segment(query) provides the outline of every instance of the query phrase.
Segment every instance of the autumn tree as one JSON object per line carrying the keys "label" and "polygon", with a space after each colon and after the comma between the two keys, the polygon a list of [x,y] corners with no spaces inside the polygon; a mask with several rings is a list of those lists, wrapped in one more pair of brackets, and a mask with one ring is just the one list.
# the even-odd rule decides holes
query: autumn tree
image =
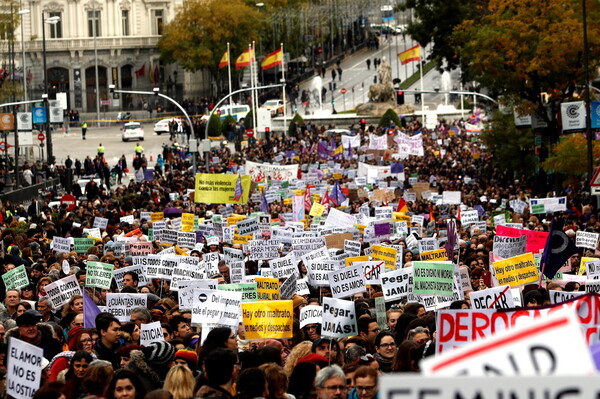
{"label": "autumn tree", "polygon": [[238,55],[247,50],[252,41],[257,39],[257,28],[260,22],[260,17],[256,6],[252,6],[241,0],[189,0],[184,2],[174,19],[166,26],[158,45],[161,52],[161,60],[168,62],[176,62],[189,71],[208,70],[216,81],[218,77],[218,65],[227,47],[227,42],[230,42],[232,69]]}
{"label": "autumn tree", "polygon": [[[468,69],[471,76],[481,85],[504,99],[507,104],[516,106],[520,114],[536,114],[548,124],[547,135],[557,137],[559,131],[556,118],[560,103],[573,98],[577,91],[577,84],[584,84],[582,11],[580,0],[556,0],[534,1],[512,0],[490,0],[486,11],[481,18],[464,20],[455,30],[452,37],[459,55]],[[600,55],[597,51],[600,39],[599,3],[588,1],[588,31],[590,54],[590,71],[596,71]],[[542,92],[551,93],[547,110],[541,96]]]}
{"label": "autumn tree", "polygon": [[[561,173],[567,177],[566,184],[572,184],[577,183],[580,177],[587,172],[587,145],[585,135],[580,133],[576,133],[561,137],[558,143],[552,147],[550,155],[542,164],[545,170],[550,172]],[[594,160],[600,158],[600,143],[594,142],[592,147]]]}

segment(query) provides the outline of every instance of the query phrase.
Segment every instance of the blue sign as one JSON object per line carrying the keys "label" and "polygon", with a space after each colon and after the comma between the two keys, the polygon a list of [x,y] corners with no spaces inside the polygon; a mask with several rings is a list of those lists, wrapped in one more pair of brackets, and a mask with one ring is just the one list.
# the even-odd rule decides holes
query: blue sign
{"label": "blue sign", "polygon": [[32,111],[33,117],[33,123],[46,123],[47,121],[47,117],[46,108],[44,107],[34,107]]}
{"label": "blue sign", "polygon": [[594,128],[600,128],[600,101],[592,101],[591,104],[590,115],[591,113],[591,127]]}

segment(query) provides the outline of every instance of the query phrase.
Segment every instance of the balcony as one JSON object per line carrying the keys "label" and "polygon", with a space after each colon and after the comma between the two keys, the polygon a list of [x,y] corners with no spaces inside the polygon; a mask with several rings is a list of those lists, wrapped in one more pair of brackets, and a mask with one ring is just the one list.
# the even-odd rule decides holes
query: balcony
{"label": "balcony", "polygon": [[[107,37],[98,37],[96,40],[98,50],[117,49],[152,48],[156,48],[160,36],[147,36],[143,37],[135,36]],[[93,38],[89,37],[83,38],[74,38],[46,39],[46,52],[71,51],[89,50],[93,49]],[[25,52],[41,52],[43,47],[41,38],[25,42]],[[9,43],[6,39],[0,42],[0,52],[8,52],[9,48]],[[15,47],[16,51],[20,51],[20,42],[16,42]]]}

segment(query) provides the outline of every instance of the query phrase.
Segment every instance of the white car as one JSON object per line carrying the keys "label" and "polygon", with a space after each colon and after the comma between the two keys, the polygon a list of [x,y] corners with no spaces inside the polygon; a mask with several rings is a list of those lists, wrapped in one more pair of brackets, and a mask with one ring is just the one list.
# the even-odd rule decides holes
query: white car
{"label": "white car", "polygon": [[179,124],[183,123],[182,122],[181,119],[177,118],[166,118],[168,119],[163,119],[157,122],[154,126],[154,131],[157,135],[161,135],[163,133],[169,134],[170,132],[169,128],[169,124],[171,121],[175,121]]}
{"label": "white car", "polygon": [[138,122],[129,122],[123,125],[122,132],[122,141],[128,141],[132,139],[137,139],[141,141],[145,140],[144,139],[144,133],[143,126]]}
{"label": "white car", "polygon": [[282,115],[284,110],[283,101],[280,99],[270,99],[272,100],[267,100],[261,107],[261,108],[269,110],[271,112],[271,116],[276,116],[281,114]]}

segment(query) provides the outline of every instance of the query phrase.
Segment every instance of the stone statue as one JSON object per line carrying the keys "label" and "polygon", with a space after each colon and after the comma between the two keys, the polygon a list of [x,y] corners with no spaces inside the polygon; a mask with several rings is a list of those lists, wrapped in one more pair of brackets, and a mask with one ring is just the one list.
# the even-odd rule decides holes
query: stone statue
{"label": "stone statue", "polygon": [[384,58],[378,69],[379,81],[381,83],[376,83],[370,86],[369,91],[369,101],[374,102],[385,102],[394,101],[395,93],[391,77],[392,71],[390,64]]}

